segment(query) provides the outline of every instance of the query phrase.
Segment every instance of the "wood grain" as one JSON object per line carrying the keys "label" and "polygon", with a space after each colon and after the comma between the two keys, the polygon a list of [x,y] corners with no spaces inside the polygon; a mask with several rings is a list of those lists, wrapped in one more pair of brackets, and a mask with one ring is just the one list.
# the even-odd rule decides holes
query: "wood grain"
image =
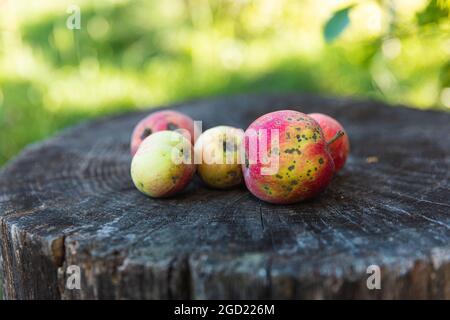
{"label": "wood grain", "polygon": [[[149,199],[133,188],[129,173],[130,159],[128,150],[131,129],[145,113],[133,113],[110,117],[82,124],[46,141],[29,147],[0,172],[0,235],[5,297],[9,299],[68,299],[251,298],[351,298],[374,299],[407,298],[450,298],[450,114],[391,107],[375,102],[290,95],[244,95],[181,104],[175,107],[198,120],[203,120],[204,128],[224,124],[246,128],[255,118],[269,111],[288,108],[308,112],[323,112],[335,117],[344,125],[350,137],[352,149],[347,165],[320,197],[308,202],[286,206],[276,206],[261,202],[242,187],[229,191],[218,191],[207,188],[196,178],[182,194],[170,199]],[[66,267],[77,264],[82,270],[81,290],[65,289]],[[366,268],[373,263],[381,267],[381,290],[368,290]]]}

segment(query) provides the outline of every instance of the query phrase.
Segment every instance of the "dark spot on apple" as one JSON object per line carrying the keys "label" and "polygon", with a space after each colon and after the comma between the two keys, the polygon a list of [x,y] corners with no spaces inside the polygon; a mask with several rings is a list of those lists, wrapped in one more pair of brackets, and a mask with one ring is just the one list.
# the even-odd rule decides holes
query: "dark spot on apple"
{"label": "dark spot on apple", "polygon": [[282,176],[279,174],[274,175],[277,177],[275,178],[282,179]]}
{"label": "dark spot on apple", "polygon": [[324,162],[323,158],[319,158],[318,162],[320,163],[318,164],[323,164]]}
{"label": "dark spot on apple", "polygon": [[263,187],[265,191],[269,194],[273,194],[272,193],[270,189],[267,185],[264,185]]}
{"label": "dark spot on apple", "polygon": [[292,165],[288,167],[288,170],[291,171],[296,167],[293,165]]}
{"label": "dark spot on apple", "polygon": [[167,129],[173,131],[179,129],[179,126],[175,125],[177,124],[172,123],[168,123],[167,125]]}
{"label": "dark spot on apple", "polygon": [[232,177],[236,177],[237,175],[238,174],[234,171],[228,171],[227,174],[228,175]]}
{"label": "dark spot on apple", "polygon": [[149,128],[145,128],[145,129],[142,134],[141,136],[141,140],[143,140],[148,137],[148,136],[152,134],[152,130]]}
{"label": "dark spot on apple", "polygon": [[295,153],[299,155],[301,154],[301,151],[299,149],[293,148],[289,148],[291,149],[286,149],[285,148],[284,153],[291,154]]}

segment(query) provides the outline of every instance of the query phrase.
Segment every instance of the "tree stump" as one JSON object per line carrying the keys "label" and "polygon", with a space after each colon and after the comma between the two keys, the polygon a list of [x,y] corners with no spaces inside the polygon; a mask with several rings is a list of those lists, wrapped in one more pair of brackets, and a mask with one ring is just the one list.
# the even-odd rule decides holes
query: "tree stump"
{"label": "tree stump", "polygon": [[[3,263],[4,292],[7,299],[203,299],[254,299],[351,298],[374,299],[407,298],[450,298],[450,114],[391,107],[376,102],[289,95],[244,95],[182,104],[174,107],[197,120],[203,120],[203,128],[224,124],[245,128],[260,115],[274,110],[290,108],[304,112],[323,112],[335,117],[346,127],[353,148],[346,166],[335,178],[327,190],[316,199],[294,205],[271,205],[256,199],[243,187],[227,191],[208,189],[197,177],[181,194],[169,199],[150,199],[135,190],[130,177],[129,140],[133,126],[147,113],[134,113],[114,116],[82,124],[44,142],[31,146],[3,169],[0,175],[0,235]],[[81,273],[81,289],[69,289],[66,285],[71,275],[67,270],[69,266],[79,266]],[[377,274],[381,280],[379,290],[374,285]]]}

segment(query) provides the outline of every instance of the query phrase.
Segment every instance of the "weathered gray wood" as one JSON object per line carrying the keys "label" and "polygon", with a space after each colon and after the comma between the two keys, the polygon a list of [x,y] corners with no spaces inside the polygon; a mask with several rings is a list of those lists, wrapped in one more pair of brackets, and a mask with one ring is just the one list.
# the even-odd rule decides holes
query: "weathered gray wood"
{"label": "weathered gray wood", "polygon": [[[227,191],[209,190],[197,179],[181,194],[173,198],[156,200],[145,197],[133,187],[129,174],[130,157],[128,151],[129,136],[134,125],[145,114],[137,113],[120,115],[83,124],[42,143],[29,147],[0,173],[0,231],[6,299],[40,298],[63,299],[83,298],[369,298],[450,298],[450,114],[389,107],[380,103],[304,96],[262,96],[251,95],[181,104],[178,109],[203,122],[205,127],[223,124],[245,127],[260,114],[287,107],[305,112],[323,112],[334,116],[345,125],[351,139],[352,151],[345,169],[335,177],[330,187],[318,199],[297,205],[279,206],[262,203],[243,188]],[[65,289],[66,267],[77,264],[82,270],[82,290]],[[381,267],[381,290],[368,290],[366,268],[373,263]]]}
{"label": "weathered gray wood", "polygon": [[1,250],[0,251],[0,300],[4,299],[3,298],[3,270],[2,265],[3,265],[2,261]]}

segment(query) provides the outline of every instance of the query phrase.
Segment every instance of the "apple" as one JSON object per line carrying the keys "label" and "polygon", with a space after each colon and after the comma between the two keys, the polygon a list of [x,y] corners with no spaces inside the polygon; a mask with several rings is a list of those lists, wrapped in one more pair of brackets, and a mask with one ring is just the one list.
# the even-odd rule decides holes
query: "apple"
{"label": "apple", "polygon": [[157,198],[171,196],[182,190],[191,180],[195,172],[196,168],[192,158],[193,152],[193,148],[191,143],[186,137],[179,133],[174,131],[159,131],[149,136],[142,142],[133,158],[131,166],[131,177],[137,189],[148,196]]}
{"label": "apple", "polygon": [[350,144],[348,136],[345,131],[342,125],[336,120],[330,116],[318,113],[307,114],[316,121],[320,126],[326,140],[331,142],[338,132],[345,133],[342,137],[333,142],[329,144],[330,153],[333,159],[335,166],[336,172],[340,171],[344,166],[348,156],[350,149]]}
{"label": "apple", "polygon": [[163,110],[152,113],[138,123],[133,132],[131,139],[131,154],[134,155],[138,149],[143,140],[153,133],[165,130],[178,131],[184,135],[194,144],[195,140],[194,131],[194,121],[188,116],[179,112],[171,110]]}
{"label": "apple", "polygon": [[328,186],[335,172],[334,163],[328,148],[327,142],[319,125],[315,120],[303,113],[291,110],[282,110],[266,114],[255,120],[247,129],[244,136],[245,164],[242,165],[245,184],[252,194],[260,199],[271,203],[282,204],[290,204],[309,199],[319,194]]}
{"label": "apple", "polygon": [[195,144],[194,150],[198,167],[198,172],[203,181],[209,186],[220,189],[226,189],[241,184],[243,180],[242,176],[241,161],[241,146],[244,132],[243,130],[228,126],[218,126],[207,130],[201,134]]}

